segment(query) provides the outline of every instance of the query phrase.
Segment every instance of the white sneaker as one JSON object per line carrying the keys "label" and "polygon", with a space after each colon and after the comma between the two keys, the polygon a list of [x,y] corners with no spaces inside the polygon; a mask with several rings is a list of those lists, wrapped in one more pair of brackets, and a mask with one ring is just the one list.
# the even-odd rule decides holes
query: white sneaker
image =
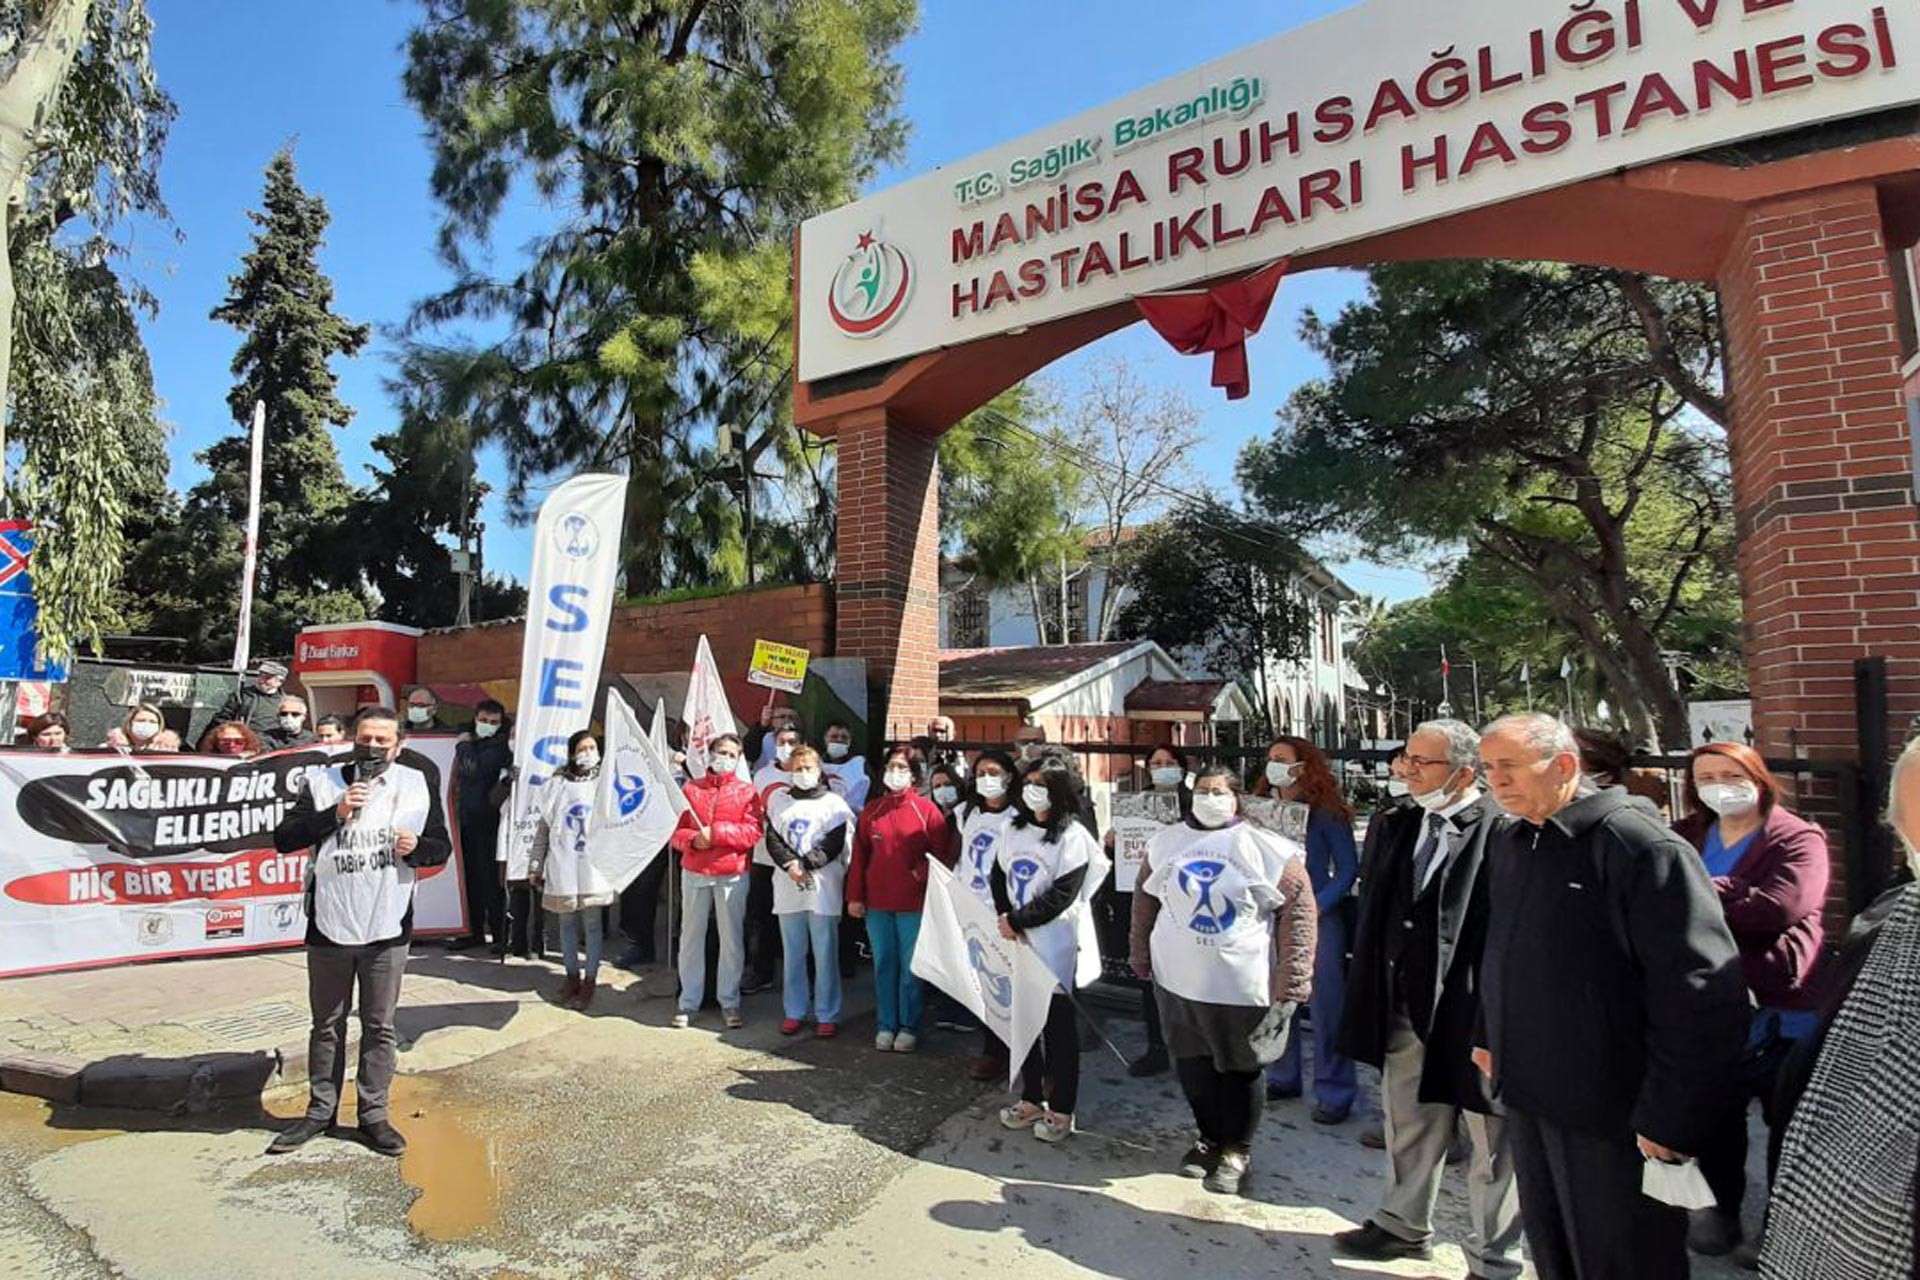
{"label": "white sneaker", "polygon": [[894,1037],[892,1051],[898,1053],[913,1053],[917,1048],[917,1037],[913,1032],[901,1031]]}
{"label": "white sneaker", "polygon": [[1000,1124],[1007,1129],[1016,1131],[1033,1127],[1044,1117],[1044,1110],[1027,1103],[1021,1102],[1001,1108],[998,1114]]}
{"label": "white sneaker", "polygon": [[874,1045],[875,1049],[883,1052],[892,1051],[895,1045],[896,1038],[894,1032],[882,1030],[876,1034]]}
{"label": "white sneaker", "polygon": [[1074,1132],[1074,1117],[1070,1115],[1059,1115],[1049,1112],[1036,1122],[1033,1128],[1034,1137],[1043,1142],[1056,1143],[1062,1141]]}
{"label": "white sneaker", "polygon": [[677,1029],[687,1029],[690,1025],[690,1014],[683,1011],[674,1014],[670,1021],[670,1027]]}

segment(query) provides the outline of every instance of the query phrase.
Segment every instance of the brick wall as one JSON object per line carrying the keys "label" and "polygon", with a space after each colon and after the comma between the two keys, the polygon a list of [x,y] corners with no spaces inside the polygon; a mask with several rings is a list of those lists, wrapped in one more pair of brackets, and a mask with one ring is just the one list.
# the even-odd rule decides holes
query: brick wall
{"label": "brick wall", "polygon": [[839,656],[866,658],[870,681],[872,722],[888,737],[911,737],[938,711],[938,489],[937,438],[894,423],[882,409],[851,413],[834,425],[838,497],[835,653]]}
{"label": "brick wall", "polygon": [[[1892,742],[1903,742],[1910,718],[1920,713],[1920,529],[1914,498],[1913,452],[1901,383],[1896,301],[1879,203],[1873,188],[1859,185],[1753,207],[1721,273],[1733,391],[1732,458],[1747,657],[1759,744],[1766,755],[1856,760],[1859,746],[1852,662],[1875,655],[1888,658]],[[1794,804],[1829,827],[1835,853],[1832,901],[1843,902],[1847,886],[1837,827],[1839,801],[1829,782],[1803,786]]]}
{"label": "brick wall", "polygon": [[1754,207],[1722,273],[1733,390],[1733,468],[1749,669],[1761,746],[1769,754],[1851,759],[1857,752],[1852,663],[1858,657],[1884,654],[1889,660],[1894,741],[1920,708],[1920,529],[1914,500],[1913,451],[1900,382],[1896,303],[1877,195],[1860,185]]}
{"label": "brick wall", "polygon": [[[730,675],[748,669],[755,639],[764,638],[805,647],[817,656],[833,656],[834,588],[824,583],[736,592],[724,596],[670,603],[617,606],[610,622],[604,672],[675,672],[689,669],[699,635],[707,634],[720,670]],[[418,678],[425,683],[470,683],[519,676],[524,622],[515,621],[428,632],[418,643]]]}

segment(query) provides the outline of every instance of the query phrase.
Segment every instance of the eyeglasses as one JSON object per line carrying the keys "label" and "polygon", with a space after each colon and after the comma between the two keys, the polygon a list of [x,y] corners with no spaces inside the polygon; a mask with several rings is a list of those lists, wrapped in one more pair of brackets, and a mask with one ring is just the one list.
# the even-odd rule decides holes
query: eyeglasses
{"label": "eyeglasses", "polygon": [[1418,769],[1424,769],[1435,766],[1450,766],[1451,762],[1445,759],[1434,759],[1405,754],[1402,759],[1406,765]]}

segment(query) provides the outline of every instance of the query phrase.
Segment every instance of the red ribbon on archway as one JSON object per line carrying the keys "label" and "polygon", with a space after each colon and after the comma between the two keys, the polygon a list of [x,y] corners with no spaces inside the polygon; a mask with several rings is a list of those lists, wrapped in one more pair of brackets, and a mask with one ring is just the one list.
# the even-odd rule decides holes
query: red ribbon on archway
{"label": "red ribbon on archway", "polygon": [[1260,330],[1291,261],[1285,257],[1242,278],[1205,289],[1173,291],[1136,297],[1137,306],[1149,324],[1181,354],[1214,354],[1212,385],[1224,388],[1230,401],[1246,398],[1251,390],[1245,340]]}

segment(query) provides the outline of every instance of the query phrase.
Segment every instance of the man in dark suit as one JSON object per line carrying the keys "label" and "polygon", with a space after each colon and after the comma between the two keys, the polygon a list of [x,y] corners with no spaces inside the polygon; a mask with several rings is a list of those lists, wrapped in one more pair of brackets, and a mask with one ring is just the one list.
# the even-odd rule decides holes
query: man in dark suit
{"label": "man in dark suit", "polygon": [[1487,928],[1489,878],[1483,874],[1488,837],[1500,820],[1500,809],[1478,786],[1479,734],[1463,722],[1443,720],[1422,724],[1408,741],[1403,766],[1414,804],[1375,820],[1384,823],[1362,885],[1341,1048],[1353,1058],[1380,1067],[1389,1181],[1379,1209],[1360,1228],[1334,1237],[1339,1252],[1370,1260],[1432,1257],[1433,1217],[1455,1131],[1464,1112],[1472,1149],[1468,1176],[1472,1229],[1464,1248],[1473,1277],[1504,1280],[1521,1275],[1519,1203],[1503,1127],[1472,1056],[1479,1013],[1479,966]]}

